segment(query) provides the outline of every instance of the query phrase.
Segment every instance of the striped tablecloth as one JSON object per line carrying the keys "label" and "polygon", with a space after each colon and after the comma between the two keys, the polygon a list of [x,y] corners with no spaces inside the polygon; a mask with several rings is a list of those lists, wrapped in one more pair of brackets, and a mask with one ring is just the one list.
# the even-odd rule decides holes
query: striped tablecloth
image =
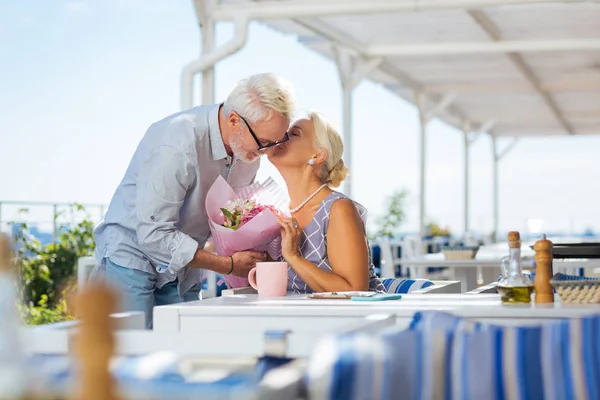
{"label": "striped tablecloth", "polygon": [[563,400],[600,398],[600,315],[551,322],[538,326],[507,327],[473,322],[442,312],[418,312],[409,330],[400,331],[395,328],[373,335],[353,334],[330,336],[318,345],[310,362],[307,374],[308,391],[311,398],[328,399],[482,399]]}
{"label": "striped tablecloth", "polygon": [[[289,360],[271,357],[263,357],[254,365],[246,365],[237,368],[226,363],[202,368],[182,368],[182,359],[173,353],[165,352],[133,357],[116,357],[111,364],[111,370],[118,384],[120,390],[126,398],[145,399],[260,399],[268,395],[260,383],[266,373],[284,364]],[[72,389],[76,376],[76,366],[73,359],[68,356],[44,355],[35,355],[28,360],[29,366],[39,390],[47,392],[62,394]]]}

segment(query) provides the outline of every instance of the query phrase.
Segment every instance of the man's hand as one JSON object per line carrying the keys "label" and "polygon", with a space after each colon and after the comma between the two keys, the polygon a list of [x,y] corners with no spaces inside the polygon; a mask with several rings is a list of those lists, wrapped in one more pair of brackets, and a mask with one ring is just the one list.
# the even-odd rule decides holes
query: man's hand
{"label": "man's hand", "polygon": [[257,262],[264,262],[267,258],[266,253],[255,252],[251,251],[245,251],[236,253],[232,256],[234,265],[233,270],[231,274],[240,277],[247,278],[250,270],[255,267]]}

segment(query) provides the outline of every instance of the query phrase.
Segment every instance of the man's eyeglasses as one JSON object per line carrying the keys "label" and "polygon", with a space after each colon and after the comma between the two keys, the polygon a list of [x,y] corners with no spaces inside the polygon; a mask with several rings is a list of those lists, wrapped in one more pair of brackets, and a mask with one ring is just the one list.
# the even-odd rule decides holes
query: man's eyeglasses
{"label": "man's eyeglasses", "polygon": [[260,151],[279,145],[288,141],[289,137],[288,132],[285,132],[285,133],[282,139],[276,142],[271,142],[267,144],[262,144],[245,118],[238,114],[238,115],[246,125],[251,135],[257,144],[258,148],[258,151]]}

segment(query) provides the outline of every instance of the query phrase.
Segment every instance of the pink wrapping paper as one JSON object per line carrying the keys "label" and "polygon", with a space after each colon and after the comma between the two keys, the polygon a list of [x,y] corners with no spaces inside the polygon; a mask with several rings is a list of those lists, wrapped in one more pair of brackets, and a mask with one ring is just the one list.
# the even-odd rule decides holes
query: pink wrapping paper
{"label": "pink wrapping paper", "polygon": [[[281,255],[281,242],[280,227],[278,223],[278,217],[268,210],[262,212],[235,231],[229,228],[222,226],[224,219],[220,209],[225,207],[226,203],[238,198],[247,199],[252,199],[261,204],[272,205],[283,212],[286,208],[286,195],[270,177],[263,183],[255,183],[242,189],[237,194],[220,175],[208,191],[205,203],[213,241],[217,254],[223,256],[230,256],[237,252],[250,250],[255,251],[266,252],[276,261]],[[227,286],[231,288],[249,286],[248,279],[227,275],[225,279]]]}

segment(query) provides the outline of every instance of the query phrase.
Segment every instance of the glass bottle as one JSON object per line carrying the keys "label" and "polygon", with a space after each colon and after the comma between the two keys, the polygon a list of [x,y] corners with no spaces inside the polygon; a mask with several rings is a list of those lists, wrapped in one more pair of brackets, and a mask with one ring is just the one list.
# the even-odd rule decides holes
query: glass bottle
{"label": "glass bottle", "polygon": [[501,300],[503,304],[526,304],[531,303],[531,295],[534,289],[534,286],[530,279],[522,273],[521,258],[521,244],[519,232],[509,232],[508,238],[509,240],[509,257],[507,269],[497,287],[498,292],[501,296]]}

